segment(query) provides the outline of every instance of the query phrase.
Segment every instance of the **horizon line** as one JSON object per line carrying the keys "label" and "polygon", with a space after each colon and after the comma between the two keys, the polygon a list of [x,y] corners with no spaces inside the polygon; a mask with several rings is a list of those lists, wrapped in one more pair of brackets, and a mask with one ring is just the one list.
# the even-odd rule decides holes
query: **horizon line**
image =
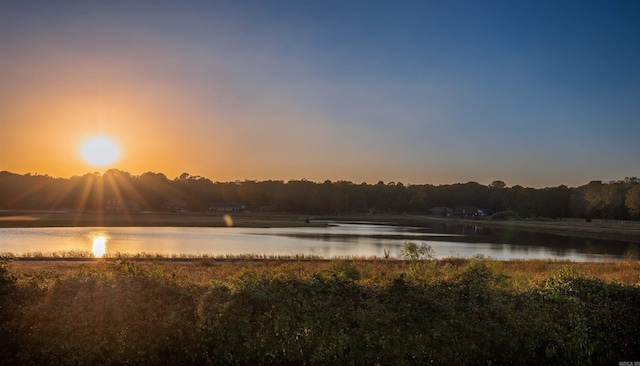
{"label": "horizon line", "polygon": [[[127,171],[116,168],[110,168],[102,172],[97,171],[85,173],[81,175],[72,175],[68,177],[58,176],[53,176],[46,173],[34,173],[28,172],[22,174],[5,170],[0,170],[0,173],[6,173],[24,176],[36,176],[47,177],[57,179],[70,179],[76,177],[80,177],[97,174],[101,177],[110,171],[116,171],[124,173],[137,178],[147,173],[161,174],[171,181],[179,179],[182,175],[186,174],[190,177],[198,177],[206,179],[214,183],[260,182],[264,182],[273,181],[287,183],[304,181],[316,184],[321,184],[327,182],[333,183],[342,182],[347,182],[356,185],[360,185],[364,184],[373,186],[382,183],[387,186],[393,183],[397,185],[401,184],[404,186],[423,186],[427,185],[436,186],[443,186],[474,183],[483,186],[489,187],[491,184],[482,184],[476,181],[472,180],[466,182],[444,183],[437,184],[431,183],[404,183],[400,181],[391,180],[387,182],[380,180],[374,183],[364,181],[359,183],[344,179],[333,180],[329,179],[322,181],[316,181],[303,178],[298,179],[294,178],[284,179],[265,179],[261,180],[248,178],[225,181],[212,180],[211,178],[199,175],[192,175],[186,171],[172,179],[163,172],[149,171],[139,174],[133,174]],[[564,184],[560,184],[555,186],[537,187],[525,186],[518,184],[509,186],[505,184],[504,188],[513,188],[517,187],[539,189],[564,187],[571,188],[578,188],[589,184],[593,182],[599,182],[604,184],[621,183],[633,180],[639,180],[635,177],[626,177],[623,179],[606,181],[604,180],[594,179],[581,185],[573,187]],[[497,179],[491,182],[505,182]]]}

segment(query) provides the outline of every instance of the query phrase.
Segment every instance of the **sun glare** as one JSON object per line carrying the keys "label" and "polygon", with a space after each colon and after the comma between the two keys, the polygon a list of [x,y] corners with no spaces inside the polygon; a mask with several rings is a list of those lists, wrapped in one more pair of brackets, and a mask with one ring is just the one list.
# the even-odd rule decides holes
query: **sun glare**
{"label": "sun glare", "polygon": [[83,159],[90,165],[98,167],[109,165],[117,161],[120,156],[120,150],[117,144],[107,137],[101,136],[96,136],[91,138],[90,138],[83,143],[81,147],[81,154]]}
{"label": "sun glare", "polygon": [[103,257],[106,252],[106,245],[107,237],[103,235],[98,235],[93,238],[92,250],[92,254],[97,258],[99,258]]}

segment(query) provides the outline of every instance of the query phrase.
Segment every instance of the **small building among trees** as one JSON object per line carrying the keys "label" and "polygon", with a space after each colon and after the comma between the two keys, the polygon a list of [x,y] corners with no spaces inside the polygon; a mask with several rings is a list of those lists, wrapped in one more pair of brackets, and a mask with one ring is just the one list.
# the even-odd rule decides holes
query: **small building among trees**
{"label": "small building among trees", "polygon": [[210,211],[223,212],[232,212],[243,211],[247,209],[244,205],[237,203],[214,203],[216,204],[212,204],[209,208]]}
{"label": "small building among trees", "polygon": [[474,206],[455,206],[454,211],[454,215],[461,217],[472,217],[476,216],[478,212],[478,208]]}

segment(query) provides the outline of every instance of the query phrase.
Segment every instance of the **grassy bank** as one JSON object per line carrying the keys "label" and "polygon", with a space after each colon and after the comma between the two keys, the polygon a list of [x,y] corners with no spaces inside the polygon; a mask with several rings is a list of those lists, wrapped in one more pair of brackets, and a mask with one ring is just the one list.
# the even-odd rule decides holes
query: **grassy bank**
{"label": "grassy bank", "polygon": [[457,222],[473,225],[492,227],[507,228],[530,231],[541,232],[569,236],[606,239],[612,239],[632,241],[640,241],[640,225],[636,224],[604,224],[581,222],[543,221],[498,221],[484,220],[480,221],[470,220],[460,220]]}
{"label": "grassy bank", "polygon": [[614,364],[626,360],[640,360],[640,262],[612,263],[578,263],[547,261],[505,261],[450,259],[437,261],[281,259],[268,260],[253,258],[236,259],[195,258],[178,261],[118,259],[83,261],[3,261],[0,268],[0,346],[5,351],[1,362],[24,364],[397,364]]}

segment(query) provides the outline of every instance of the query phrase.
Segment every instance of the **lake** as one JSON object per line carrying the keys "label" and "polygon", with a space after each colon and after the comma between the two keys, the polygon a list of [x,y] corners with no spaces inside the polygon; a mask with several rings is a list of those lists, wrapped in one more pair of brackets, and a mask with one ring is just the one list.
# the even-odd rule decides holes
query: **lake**
{"label": "lake", "polygon": [[37,252],[48,253],[77,250],[90,252],[96,244],[108,253],[144,253],[165,255],[188,254],[198,255],[251,254],[279,255],[312,254],[327,258],[357,256],[361,257],[384,256],[387,250],[392,257],[398,257],[402,246],[406,241],[425,242],[434,249],[437,257],[471,257],[477,254],[502,260],[513,259],[555,259],[577,261],[623,261],[626,250],[633,244],[621,241],[571,237],[506,229],[489,228],[478,226],[438,223],[417,227],[411,227],[362,223],[341,223],[329,222],[327,227],[265,228],[139,227],[100,227],[12,228],[0,228],[0,252],[9,252],[18,255]]}

